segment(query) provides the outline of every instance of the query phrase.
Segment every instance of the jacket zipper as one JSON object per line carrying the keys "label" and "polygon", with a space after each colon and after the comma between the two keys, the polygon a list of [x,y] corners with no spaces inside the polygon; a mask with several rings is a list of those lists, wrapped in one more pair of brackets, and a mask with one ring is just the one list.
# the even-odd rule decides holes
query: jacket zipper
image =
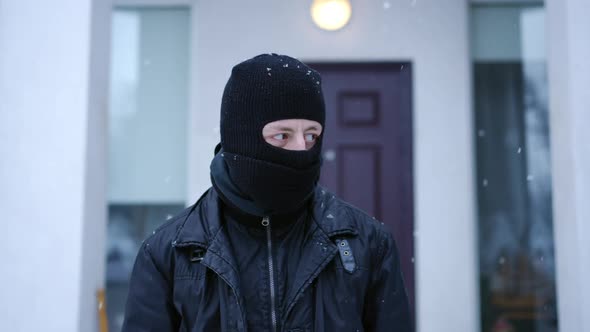
{"label": "jacket zipper", "polygon": [[272,246],[271,229],[269,217],[268,216],[263,218],[262,225],[267,228],[267,237],[268,259],[269,280],[271,303],[271,317],[272,331],[275,332],[277,331],[277,324],[276,301],[276,297],[274,275],[274,268],[272,250]]}

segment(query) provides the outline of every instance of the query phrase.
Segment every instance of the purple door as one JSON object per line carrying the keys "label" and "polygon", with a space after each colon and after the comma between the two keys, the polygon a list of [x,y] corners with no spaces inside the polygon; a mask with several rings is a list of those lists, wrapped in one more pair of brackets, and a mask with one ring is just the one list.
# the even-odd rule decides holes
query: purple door
{"label": "purple door", "polygon": [[399,249],[402,268],[412,310],[414,314],[413,189],[412,164],[412,147],[411,68],[409,63],[317,63],[309,65],[321,73],[327,109],[324,145],[324,163],[322,169],[321,184],[334,192],[340,197],[365,211],[372,216],[387,224],[393,232]]}

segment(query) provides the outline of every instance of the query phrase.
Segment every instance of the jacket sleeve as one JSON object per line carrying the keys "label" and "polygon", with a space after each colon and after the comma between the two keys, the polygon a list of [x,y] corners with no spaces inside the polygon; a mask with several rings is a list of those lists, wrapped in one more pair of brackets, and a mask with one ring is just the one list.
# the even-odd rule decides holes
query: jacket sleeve
{"label": "jacket sleeve", "polygon": [[402,332],[413,332],[413,325],[410,313],[408,299],[404,285],[398,253],[393,236],[387,232],[381,232],[378,251],[372,272],[371,283],[365,301],[365,307],[363,316],[363,323],[366,331],[381,332],[381,331]]}
{"label": "jacket sleeve", "polygon": [[167,332],[178,331],[179,326],[179,316],[174,307],[172,301],[172,283],[163,271],[157,266],[149,249],[149,245],[146,241],[142,246],[137,256],[131,276],[122,332],[146,332],[150,331]]}

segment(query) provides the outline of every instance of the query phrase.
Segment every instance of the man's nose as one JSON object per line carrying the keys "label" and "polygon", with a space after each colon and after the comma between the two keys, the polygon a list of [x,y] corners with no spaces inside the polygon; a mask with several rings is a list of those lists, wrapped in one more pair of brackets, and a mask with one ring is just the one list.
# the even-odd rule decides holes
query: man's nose
{"label": "man's nose", "polygon": [[297,134],[299,135],[294,135],[292,139],[292,143],[290,147],[289,148],[290,150],[299,151],[306,150],[306,145],[305,136],[302,134]]}

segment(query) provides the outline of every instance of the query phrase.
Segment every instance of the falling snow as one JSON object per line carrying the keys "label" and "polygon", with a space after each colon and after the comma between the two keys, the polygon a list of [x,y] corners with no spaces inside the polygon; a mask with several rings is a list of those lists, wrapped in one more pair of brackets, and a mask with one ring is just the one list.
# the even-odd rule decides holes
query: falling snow
{"label": "falling snow", "polygon": [[386,10],[387,10],[391,7],[391,3],[389,1],[385,1],[383,4],[383,8]]}
{"label": "falling snow", "polygon": [[486,187],[488,186],[488,180],[487,179],[483,179],[482,184],[485,188]]}
{"label": "falling snow", "polygon": [[522,150],[522,149],[520,146],[517,151],[518,154],[520,154]]}
{"label": "falling snow", "polygon": [[478,131],[478,136],[480,137],[484,137],[486,133],[485,134],[485,130],[481,129],[479,130]]}
{"label": "falling snow", "polygon": [[527,177],[527,181],[533,181],[534,177],[533,175],[529,174]]}

